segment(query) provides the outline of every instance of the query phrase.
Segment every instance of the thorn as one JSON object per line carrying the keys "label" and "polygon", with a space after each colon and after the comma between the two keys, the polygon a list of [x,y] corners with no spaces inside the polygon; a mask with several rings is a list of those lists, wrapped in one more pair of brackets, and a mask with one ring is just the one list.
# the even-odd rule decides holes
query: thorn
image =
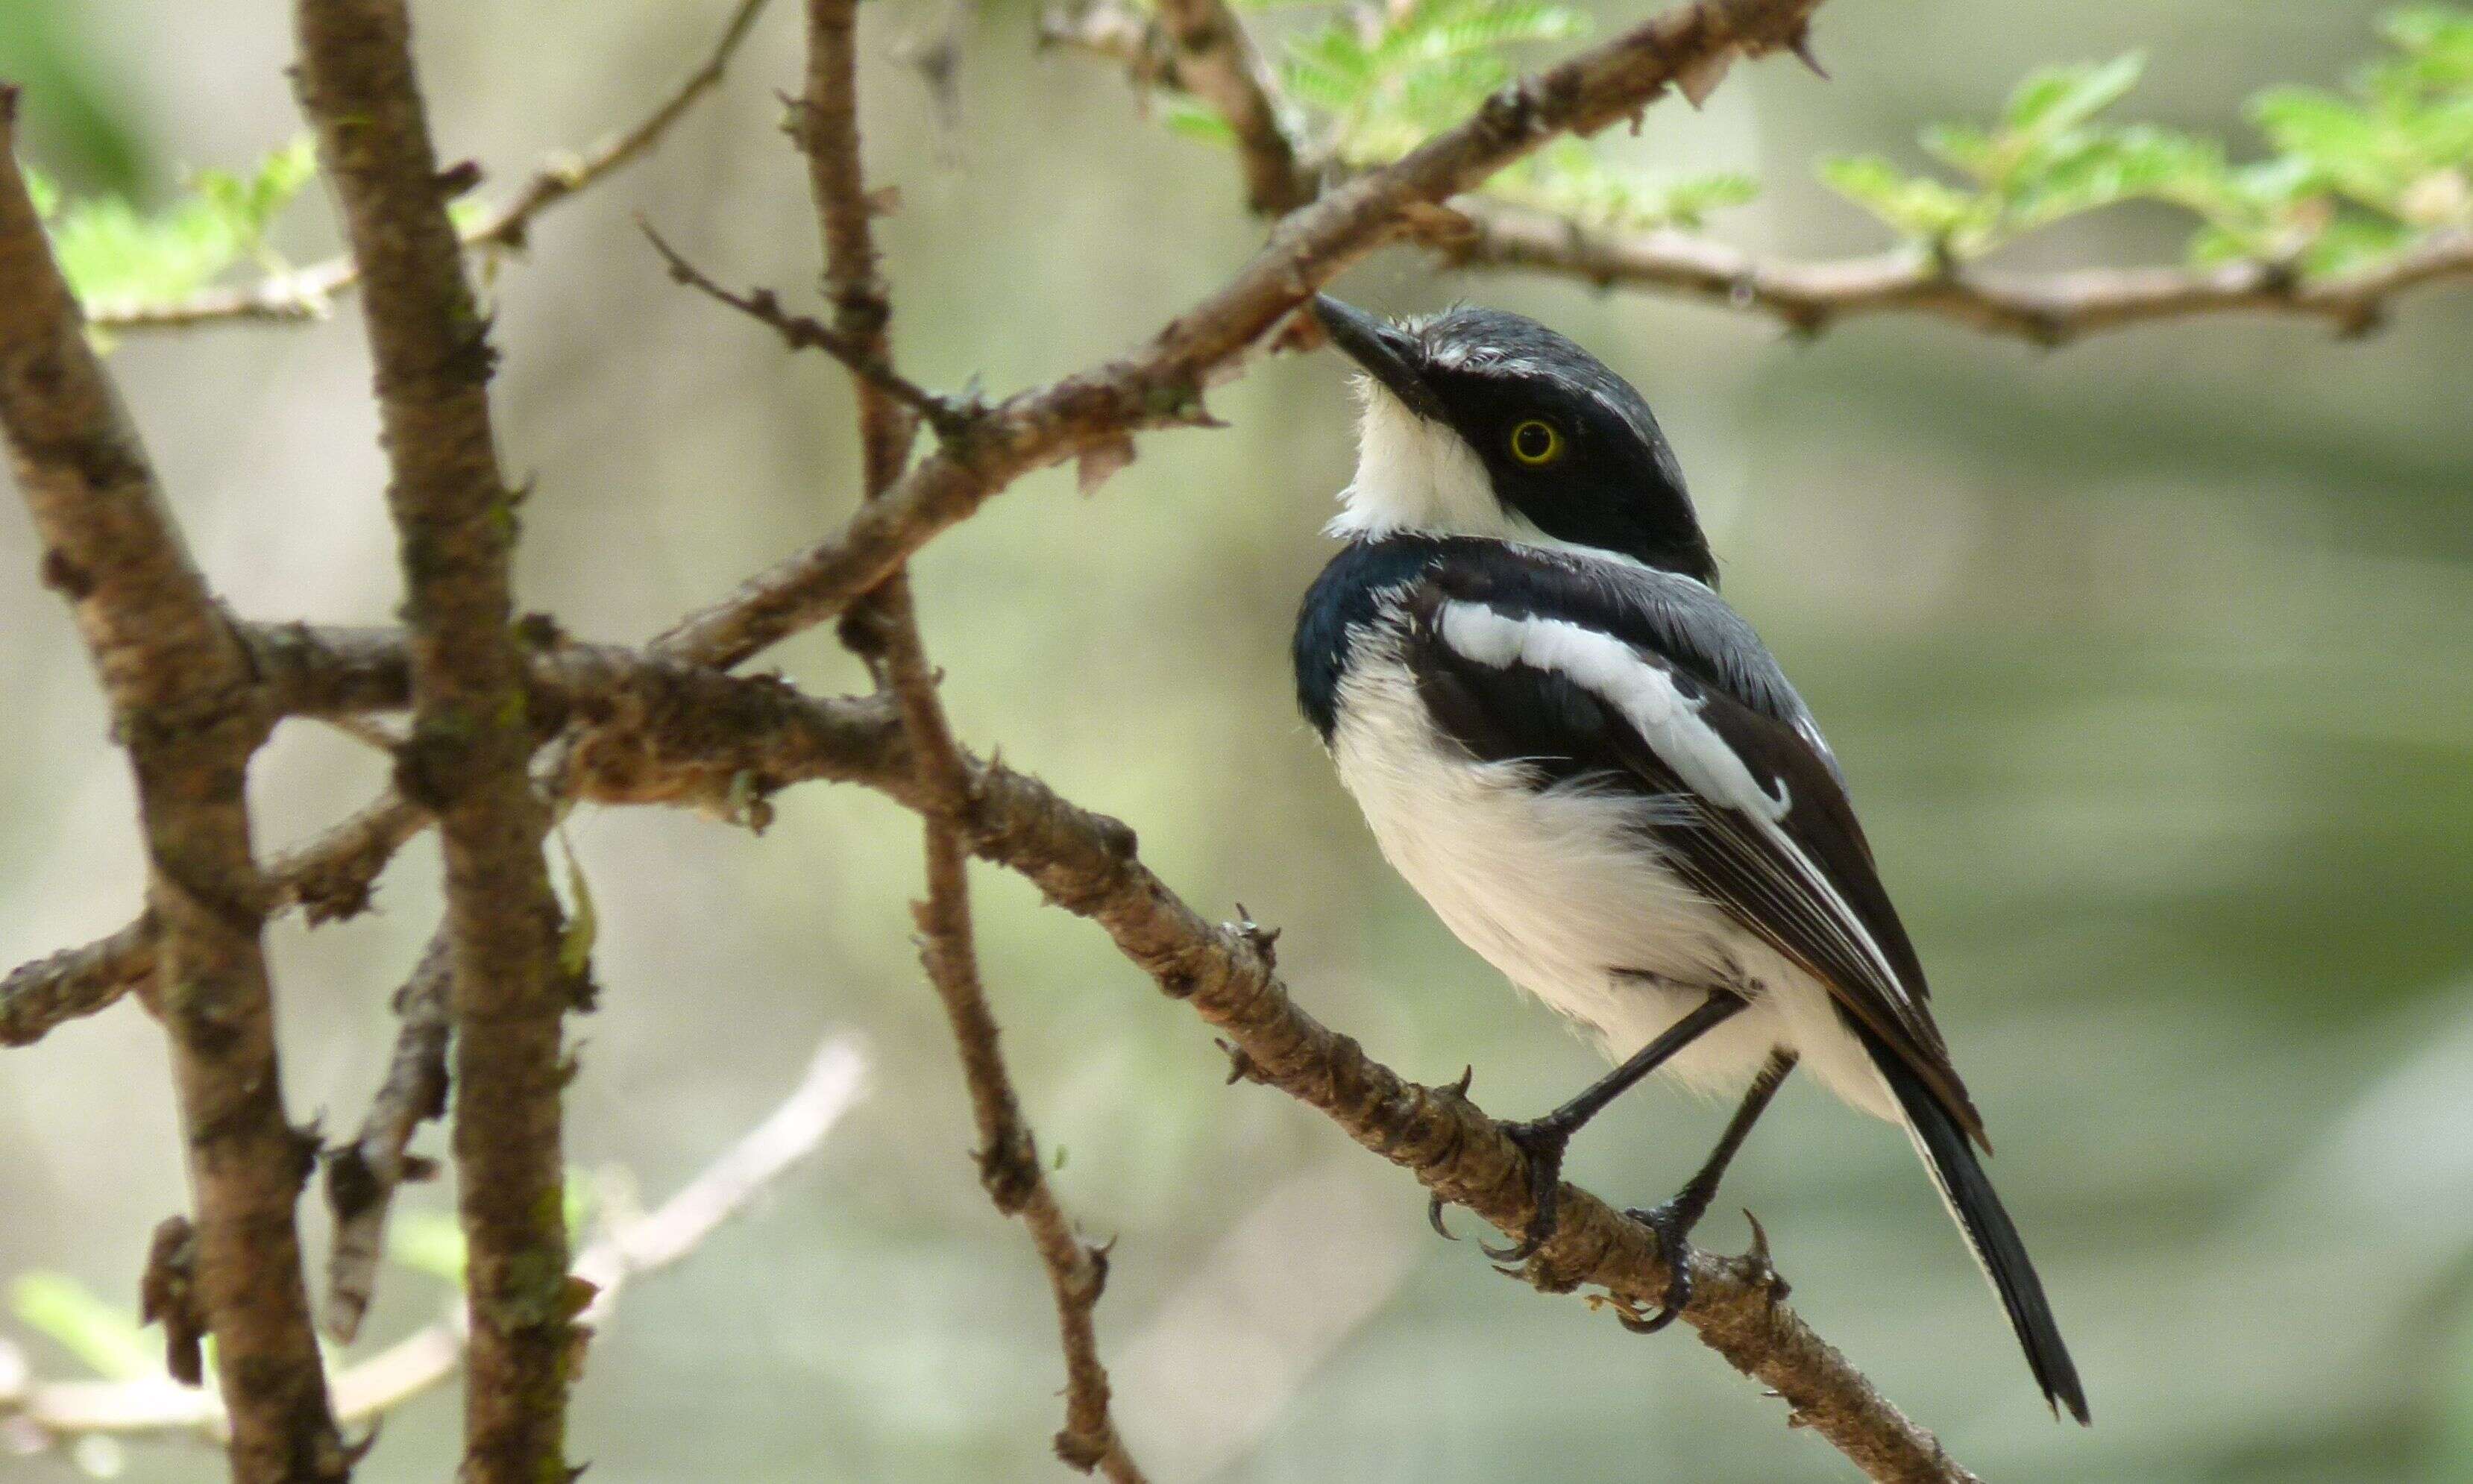
{"label": "thorn", "polygon": [[1759,1220],[1746,1207],[1743,1213],[1753,1232],[1753,1242],[1743,1260],[1752,1270],[1752,1278],[1762,1285],[1767,1302],[1773,1307],[1791,1293],[1791,1285],[1773,1264],[1766,1232]]}
{"label": "thorn", "polygon": [[467,158],[441,171],[434,177],[434,183],[444,197],[448,200],[459,198],[480,184],[483,179],[482,168],[477,161]]}
{"label": "thorn", "polygon": [[1731,67],[1734,55],[1731,50],[1721,50],[1713,56],[1702,60],[1684,69],[1673,80],[1694,110],[1699,110],[1723,81]]}
{"label": "thorn", "polygon": [[1230,1058],[1230,1069],[1224,1084],[1232,1086],[1240,1081],[1262,1083],[1267,1082],[1259,1065],[1243,1048],[1224,1039],[1215,1039],[1214,1043]]}
{"label": "thorn", "polygon": [[1473,1081],[1474,1068],[1471,1065],[1465,1065],[1462,1074],[1453,1083],[1435,1090],[1465,1101]]}
{"label": "thorn", "polygon": [[1808,23],[1798,29],[1788,44],[1788,49],[1813,74],[1823,81],[1833,81],[1830,74],[1817,59],[1812,47]]}

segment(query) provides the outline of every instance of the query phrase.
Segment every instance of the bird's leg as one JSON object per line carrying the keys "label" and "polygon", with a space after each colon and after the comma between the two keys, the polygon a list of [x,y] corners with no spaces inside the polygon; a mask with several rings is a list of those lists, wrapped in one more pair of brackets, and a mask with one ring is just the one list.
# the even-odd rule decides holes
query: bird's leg
{"label": "bird's leg", "polygon": [[1482,1248],[1497,1262],[1524,1262],[1547,1242],[1558,1222],[1559,1170],[1570,1137],[1611,1102],[1710,1030],[1748,1007],[1749,1000],[1729,990],[1712,990],[1702,1003],[1575,1097],[1541,1118],[1525,1122],[1501,1122],[1497,1126],[1520,1147],[1526,1159],[1535,1211],[1523,1240],[1507,1248]]}
{"label": "bird's leg", "polygon": [[1637,1332],[1655,1332],[1672,1323],[1688,1303],[1692,1294],[1690,1232],[1705,1214],[1735,1154],[1796,1064],[1796,1053],[1782,1048],[1773,1050],[1705,1162],[1676,1195],[1655,1208],[1628,1209],[1625,1214],[1648,1227],[1659,1238],[1661,1254],[1670,1276],[1662,1309],[1645,1319],[1622,1318],[1623,1325]]}

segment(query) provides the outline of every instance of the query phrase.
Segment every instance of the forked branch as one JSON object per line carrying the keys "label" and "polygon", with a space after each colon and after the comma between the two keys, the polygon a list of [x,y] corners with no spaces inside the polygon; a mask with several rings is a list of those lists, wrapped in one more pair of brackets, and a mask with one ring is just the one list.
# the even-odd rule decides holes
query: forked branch
{"label": "forked branch", "polygon": [[[70,602],[133,770],[146,854],[151,966],[169,1040],[196,1215],[194,1305],[215,1341],[217,1376],[233,1401],[232,1472],[241,1483],[346,1478],[350,1464],[336,1428],[312,1328],[294,1209],[316,1139],[289,1124],[280,1094],[272,987],[261,940],[266,896],[253,856],[246,787],[248,762],[273,724],[242,643],[192,562],[157,488],[142,445],[91,346],[15,162],[14,90],[0,88],[0,419],[15,477],[44,546],[43,579]],[[75,966],[89,990],[96,982],[91,962]]]}

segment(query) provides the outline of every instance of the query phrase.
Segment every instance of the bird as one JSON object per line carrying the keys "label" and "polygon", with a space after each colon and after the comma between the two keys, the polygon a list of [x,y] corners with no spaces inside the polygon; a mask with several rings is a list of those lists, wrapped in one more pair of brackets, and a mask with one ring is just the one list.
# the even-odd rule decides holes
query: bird
{"label": "bird", "polygon": [[1361,405],[1356,471],[1328,532],[1344,542],[1302,598],[1292,644],[1298,700],[1388,861],[1469,949],[1597,1040],[1617,1067],[1544,1117],[1497,1123],[1525,1156],[1535,1213],[1521,1241],[1488,1254],[1509,1263],[1534,1257],[1557,1227],[1560,1162],[1573,1133],[1651,1071],[1742,1099],[1715,1150],[1670,1201],[1627,1212],[1656,1234],[1671,1277],[1660,1309],[1632,1327],[1661,1328],[1690,1302],[1689,1236],[1752,1126],[1797,1066],[1849,1106],[1904,1127],[2005,1310],[2047,1403],[2087,1422],[2085,1393],[2031,1259],[1979,1160],[1991,1143],[1932,1014],[1924,969],[1878,872],[1839,764],[1811,711],[1747,620],[1718,595],[1719,573],[1672,449],[1641,393],[1584,348],[1531,318],[1474,305],[1394,323],[1321,294],[1309,306],[1328,342],[1355,363]]}

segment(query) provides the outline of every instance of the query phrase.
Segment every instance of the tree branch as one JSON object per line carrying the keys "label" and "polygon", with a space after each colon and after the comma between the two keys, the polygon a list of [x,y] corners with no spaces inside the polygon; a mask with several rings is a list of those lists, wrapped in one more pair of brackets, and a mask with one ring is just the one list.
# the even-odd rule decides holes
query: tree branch
{"label": "tree branch", "polygon": [[1589,133],[1637,113],[1673,83],[1711,87],[1735,55],[1759,55],[1796,43],[1819,0],[1695,0],[1495,94],[1470,120],[1434,137],[1403,159],[1347,181],[1276,225],[1266,245],[1236,275],[1145,344],[1107,365],[1008,398],[973,425],[971,434],[923,460],[880,499],[866,503],[839,534],[749,580],[733,595],[674,627],[660,641],[665,650],[727,667],[828,616],[875,586],[932,537],[963,519],[1021,473],[1079,456],[1121,463],[1132,431],[1206,423],[1205,385],[1233,372],[1243,357],[1326,281],[1394,235],[1416,207],[1453,196],[1564,132]]}
{"label": "tree branch", "polygon": [[[1520,1153],[1467,1098],[1405,1082],[1297,1007],[1276,975],[1261,929],[1208,922],[1140,863],[1131,828],[1065,802],[1033,778],[965,756],[972,806],[969,846],[976,856],[1026,875],[1056,904],[1101,923],[1126,956],[1229,1036],[1245,1072],[1322,1110],[1358,1141],[1410,1171],[1429,1189],[1469,1207],[1507,1234],[1525,1233],[1531,1212]],[[571,714],[582,728],[564,780],[577,797],[608,805],[746,806],[799,781],[859,783],[923,814],[933,806],[900,715],[890,696],[818,701],[769,676],[737,677],[676,657],[609,645],[559,643],[535,657],[540,708]],[[1788,1400],[1793,1420],[1817,1431],[1878,1479],[1960,1481],[1973,1478],[1780,1301],[1780,1286],[1761,1259],[1694,1255],[1695,1295],[1683,1319],[1731,1364]],[[1593,1197],[1566,1186],[1563,1227],[1527,1277],[1543,1289],[1597,1284],[1621,1302],[1654,1307],[1668,1288],[1655,1238]],[[368,665],[385,640],[358,634],[320,649]]]}
{"label": "tree branch", "polygon": [[[1080,809],[1025,775],[972,761],[972,851],[1030,878],[1053,903],[1100,923],[1127,957],[1226,1035],[1244,1073],[1316,1107],[1366,1147],[1408,1170],[1431,1191],[1471,1209],[1510,1236],[1525,1233],[1533,1210],[1519,1149],[1464,1095],[1407,1083],[1298,1007],[1275,973],[1267,935],[1252,924],[1211,924],[1139,862],[1133,831],[1119,822]],[[922,813],[933,807],[899,716],[883,699],[816,702],[773,680],[735,680],[697,666],[626,660],[607,650],[575,657],[564,672],[576,683],[626,679],[570,775],[582,796],[612,803],[694,802],[735,783],[759,795],[808,778],[863,783]],[[1741,1258],[1693,1254],[1694,1295],[1682,1317],[1713,1350],[1789,1401],[1790,1421],[1813,1428],[1877,1479],[1961,1482],[1972,1476],[1781,1302],[1784,1286],[1759,1250]],[[1651,1309],[1663,1301],[1668,1276],[1654,1235],[1592,1196],[1566,1185],[1558,1232],[1525,1275],[1546,1292],[1597,1284],[1621,1304]]]}
{"label": "tree branch", "polygon": [[[67,1019],[97,1013],[132,990],[144,993],[156,972],[158,927],[151,909],[106,938],[23,965],[0,980],[0,1045],[29,1044]],[[396,850],[428,823],[427,814],[391,791],[300,848],[276,856],[262,873],[262,898],[268,915],[302,906],[313,923],[349,917],[366,908],[373,882]],[[370,701],[356,710],[400,706],[407,687],[399,634],[394,643],[397,682],[392,702]],[[357,686],[362,679],[335,679],[339,689]],[[282,700],[279,690],[268,698],[271,706]]]}
{"label": "tree branch", "polygon": [[959,437],[966,432],[972,411],[903,378],[884,358],[882,347],[874,349],[811,318],[786,312],[773,291],[759,287],[742,295],[723,287],[684,258],[649,226],[639,224],[648,240],[666,264],[672,280],[690,287],[777,331],[792,349],[821,349],[882,395],[938,429]]}
{"label": "tree branch", "polygon": [[392,1199],[401,1182],[427,1176],[427,1163],[407,1153],[420,1125],[444,1116],[447,1111],[452,944],[444,930],[434,936],[411,975],[394,995],[398,1028],[387,1074],[356,1136],[326,1153],[324,1186],[335,1225],[328,1263],[326,1330],[340,1344],[355,1339],[373,1292]]}
{"label": "tree branch", "polygon": [[1901,251],[1836,261],[1768,262],[1711,239],[1676,231],[1599,232],[1548,214],[1464,198],[1453,204],[1468,229],[1435,234],[1429,243],[1452,266],[1548,272],[1608,286],[1644,287],[1771,315],[1801,332],[1817,333],[1845,318],[1897,311],[1933,315],[1982,331],[2051,347],[2134,324],[2238,311],[2323,318],[2348,337],[2377,328],[2390,299],[2418,285],[2448,279],[2473,279],[2473,231],[2443,232],[2388,261],[2351,274],[2310,279],[2264,263],[2235,263],[2213,269],[2164,268],[2084,269],[2034,275],[1942,265],[1925,253]]}
{"label": "tree branch", "polygon": [[513,634],[510,568],[516,503],[498,467],[486,388],[494,357],[465,273],[414,72],[405,0],[300,0],[300,92],[359,266],[405,584],[415,712],[412,736],[397,757],[397,788],[439,818],[444,851],[454,1049],[454,1137],[470,1321],[464,1476],[471,1484],[531,1484],[564,1475],[566,1394],[580,1297],[566,1276],[561,1093],[570,1072],[562,1051],[562,1018],[577,993],[559,961],[561,920],[541,850],[549,817],[527,774],[533,740],[523,657]]}
{"label": "tree branch", "polygon": [[[1919,250],[1813,262],[1772,262],[1698,233],[1671,229],[1619,231],[1470,193],[1413,225],[1413,234],[1451,267],[1535,272],[1582,279],[1597,286],[1646,289],[1769,315],[1802,334],[1817,334],[1844,319],[1897,311],[1934,316],[1982,331],[2053,347],[2096,333],[2147,323],[2238,311],[2290,314],[2327,320],[2347,338],[2377,329],[2392,298],[2427,282],[2473,276],[2473,232],[2444,231],[2385,262],[2348,274],[2307,281],[2288,267],[2249,261],[2206,270],[2159,267],[2080,269],[2043,274],[2005,273],[1947,264]],[[1043,37],[1120,63],[1141,86],[1162,81],[1213,108],[1235,132],[1250,182],[1273,162],[1254,142],[1258,119],[1277,117],[1275,107],[1228,86],[1226,60],[1215,74],[1198,75],[1156,22],[1112,0],[1100,0],[1072,12],[1053,12],[1043,21]],[[1234,35],[1239,59],[1247,56],[1240,26],[1218,0],[1174,0],[1200,36]],[[1261,209],[1250,183],[1248,204]]]}
{"label": "tree branch", "polygon": [[1241,24],[1221,0],[1159,0],[1156,17],[1105,0],[1068,11],[1051,11],[1041,19],[1041,39],[1110,56],[1125,64],[1141,86],[1160,81],[1211,106],[1232,129],[1244,182],[1249,210],[1272,218],[1309,203],[1317,192],[1313,174],[1300,165],[1294,145],[1283,125],[1263,64]]}
{"label": "tree branch", "polygon": [[[540,215],[652,153],[671,128],[720,84],[731,60],[770,0],[738,0],[715,45],[703,62],[633,127],[579,157],[556,158],[541,165],[516,195],[463,228],[458,235],[465,249],[520,251],[527,246],[532,224]],[[113,332],[181,329],[232,322],[306,323],[326,319],[336,297],[358,286],[361,269],[348,254],[237,287],[212,288],[175,300],[101,302],[88,306],[88,323]]]}
{"label": "tree branch", "polygon": [[[1109,1378],[1098,1354],[1092,1312],[1106,1280],[1106,1252],[1083,1244],[1048,1185],[998,1045],[999,1032],[981,978],[971,910],[964,836],[972,803],[968,769],[937,693],[938,680],[924,650],[906,570],[899,566],[846,615],[843,635],[871,664],[901,720],[928,808],[923,810],[926,898],[914,907],[924,967],[948,1016],[973,1112],[982,1182],[1001,1213],[1022,1217],[1045,1269],[1057,1310],[1067,1375],[1066,1424],[1053,1441],[1059,1457],[1083,1473],[1099,1470],[1115,1484],[1145,1484],[1113,1425]],[[835,312],[831,334],[849,348],[860,438],[865,500],[879,500],[901,474],[915,434],[914,404],[898,397],[890,366],[890,299],[877,273],[857,117],[856,0],[809,0],[807,91],[801,130],[825,251],[824,287]],[[919,410],[934,419],[942,408],[931,402]]]}
{"label": "tree branch", "polygon": [[348,1474],[310,1323],[294,1209],[314,1138],[290,1126],[281,1098],[270,981],[263,952],[264,894],[252,854],[245,786],[248,762],[272,724],[249,674],[247,654],[180,541],[138,440],[91,347],[14,161],[14,90],[0,90],[0,413],[17,482],[44,544],[43,579],[70,600],[133,768],[148,860],[148,912],[197,1213],[196,1301],[216,1341],[216,1368],[234,1407],[233,1475],[238,1481],[340,1479]]}
{"label": "tree branch", "polygon": [[[575,1272],[599,1286],[585,1322],[606,1325],[626,1283],[678,1263],[816,1150],[865,1092],[866,1062],[854,1040],[841,1036],[823,1042],[797,1087],[776,1110],[651,1213],[612,1221],[606,1233],[577,1256]],[[182,1389],[159,1380],[41,1383],[25,1376],[12,1349],[0,1341],[0,1424],[22,1424],[39,1444],[54,1445],[91,1433],[135,1436],[187,1433],[219,1440],[228,1427],[220,1399],[210,1393]],[[372,1423],[454,1375],[466,1345],[460,1315],[450,1315],[339,1374],[334,1390],[346,1424]],[[7,1378],[16,1360],[17,1385]]]}

